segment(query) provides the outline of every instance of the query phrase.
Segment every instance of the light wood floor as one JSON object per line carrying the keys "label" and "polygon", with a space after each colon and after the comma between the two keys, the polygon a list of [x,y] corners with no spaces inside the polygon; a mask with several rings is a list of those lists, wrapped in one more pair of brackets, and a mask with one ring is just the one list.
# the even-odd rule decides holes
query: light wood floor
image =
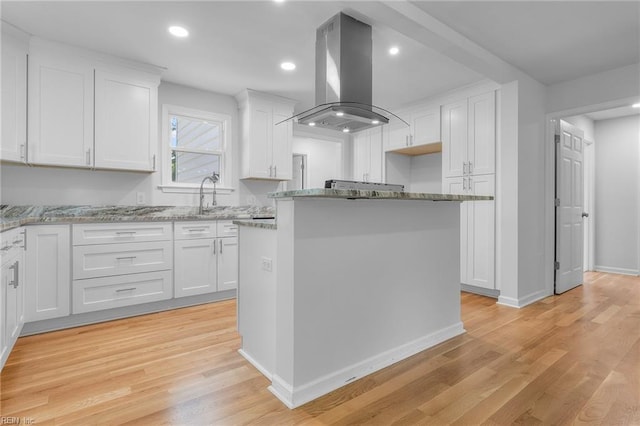
{"label": "light wood floor", "polygon": [[360,380],[295,410],[287,410],[267,389],[269,382],[237,353],[240,341],[235,329],[235,301],[230,301],[154,314],[19,339],[1,376],[1,416],[29,417],[37,424],[123,424],[150,425],[333,424],[456,424],[461,425],[490,424],[640,424],[640,278],[590,272],[585,285],[560,296],[551,297],[521,310],[496,305],[494,300],[470,294],[462,294],[463,319],[467,333]]}

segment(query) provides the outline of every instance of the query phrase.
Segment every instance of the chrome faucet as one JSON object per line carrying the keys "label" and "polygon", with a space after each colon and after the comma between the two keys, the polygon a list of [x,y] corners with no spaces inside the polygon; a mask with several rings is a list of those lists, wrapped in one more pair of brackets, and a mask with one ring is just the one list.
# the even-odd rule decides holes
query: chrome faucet
{"label": "chrome faucet", "polygon": [[217,206],[216,195],[216,184],[219,180],[219,173],[213,172],[210,176],[208,175],[204,177],[201,183],[199,192],[200,196],[199,209],[199,214],[203,214],[204,212],[203,204],[204,200],[204,185],[205,181],[210,180],[213,184],[212,202],[212,206]]}

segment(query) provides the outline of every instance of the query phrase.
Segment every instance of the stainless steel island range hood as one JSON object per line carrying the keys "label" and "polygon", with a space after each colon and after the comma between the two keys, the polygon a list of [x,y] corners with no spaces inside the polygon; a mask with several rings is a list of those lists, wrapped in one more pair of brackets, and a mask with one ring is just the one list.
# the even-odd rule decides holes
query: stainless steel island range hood
{"label": "stainless steel island range hood", "polygon": [[346,132],[355,132],[380,125],[389,123],[389,116],[404,121],[388,111],[372,105],[372,30],[371,26],[341,12],[339,12],[316,30],[316,62],[315,91],[316,107],[294,116],[300,124],[325,128]]}

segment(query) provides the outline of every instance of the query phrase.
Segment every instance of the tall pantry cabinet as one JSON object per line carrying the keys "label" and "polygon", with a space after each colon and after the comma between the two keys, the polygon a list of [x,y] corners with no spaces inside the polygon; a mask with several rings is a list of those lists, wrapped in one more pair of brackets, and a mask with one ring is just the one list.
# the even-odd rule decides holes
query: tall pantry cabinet
{"label": "tall pantry cabinet", "polygon": [[[443,192],[447,193],[473,195],[495,195],[495,156],[496,130],[495,91],[450,103],[442,106],[442,172]],[[461,284],[496,291],[495,274],[495,200],[481,201],[463,202],[461,208]]]}

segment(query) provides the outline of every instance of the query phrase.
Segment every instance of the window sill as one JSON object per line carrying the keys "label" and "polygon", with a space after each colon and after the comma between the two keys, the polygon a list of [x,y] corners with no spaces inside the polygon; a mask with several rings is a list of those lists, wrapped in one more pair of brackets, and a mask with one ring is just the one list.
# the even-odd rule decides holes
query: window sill
{"label": "window sill", "polygon": [[[198,185],[193,186],[189,185],[158,185],[158,188],[164,193],[179,193],[194,194],[198,194],[200,186]],[[235,191],[235,188],[220,187],[216,187],[216,194],[229,194]],[[203,190],[209,193],[213,190],[213,186],[205,185]]]}

